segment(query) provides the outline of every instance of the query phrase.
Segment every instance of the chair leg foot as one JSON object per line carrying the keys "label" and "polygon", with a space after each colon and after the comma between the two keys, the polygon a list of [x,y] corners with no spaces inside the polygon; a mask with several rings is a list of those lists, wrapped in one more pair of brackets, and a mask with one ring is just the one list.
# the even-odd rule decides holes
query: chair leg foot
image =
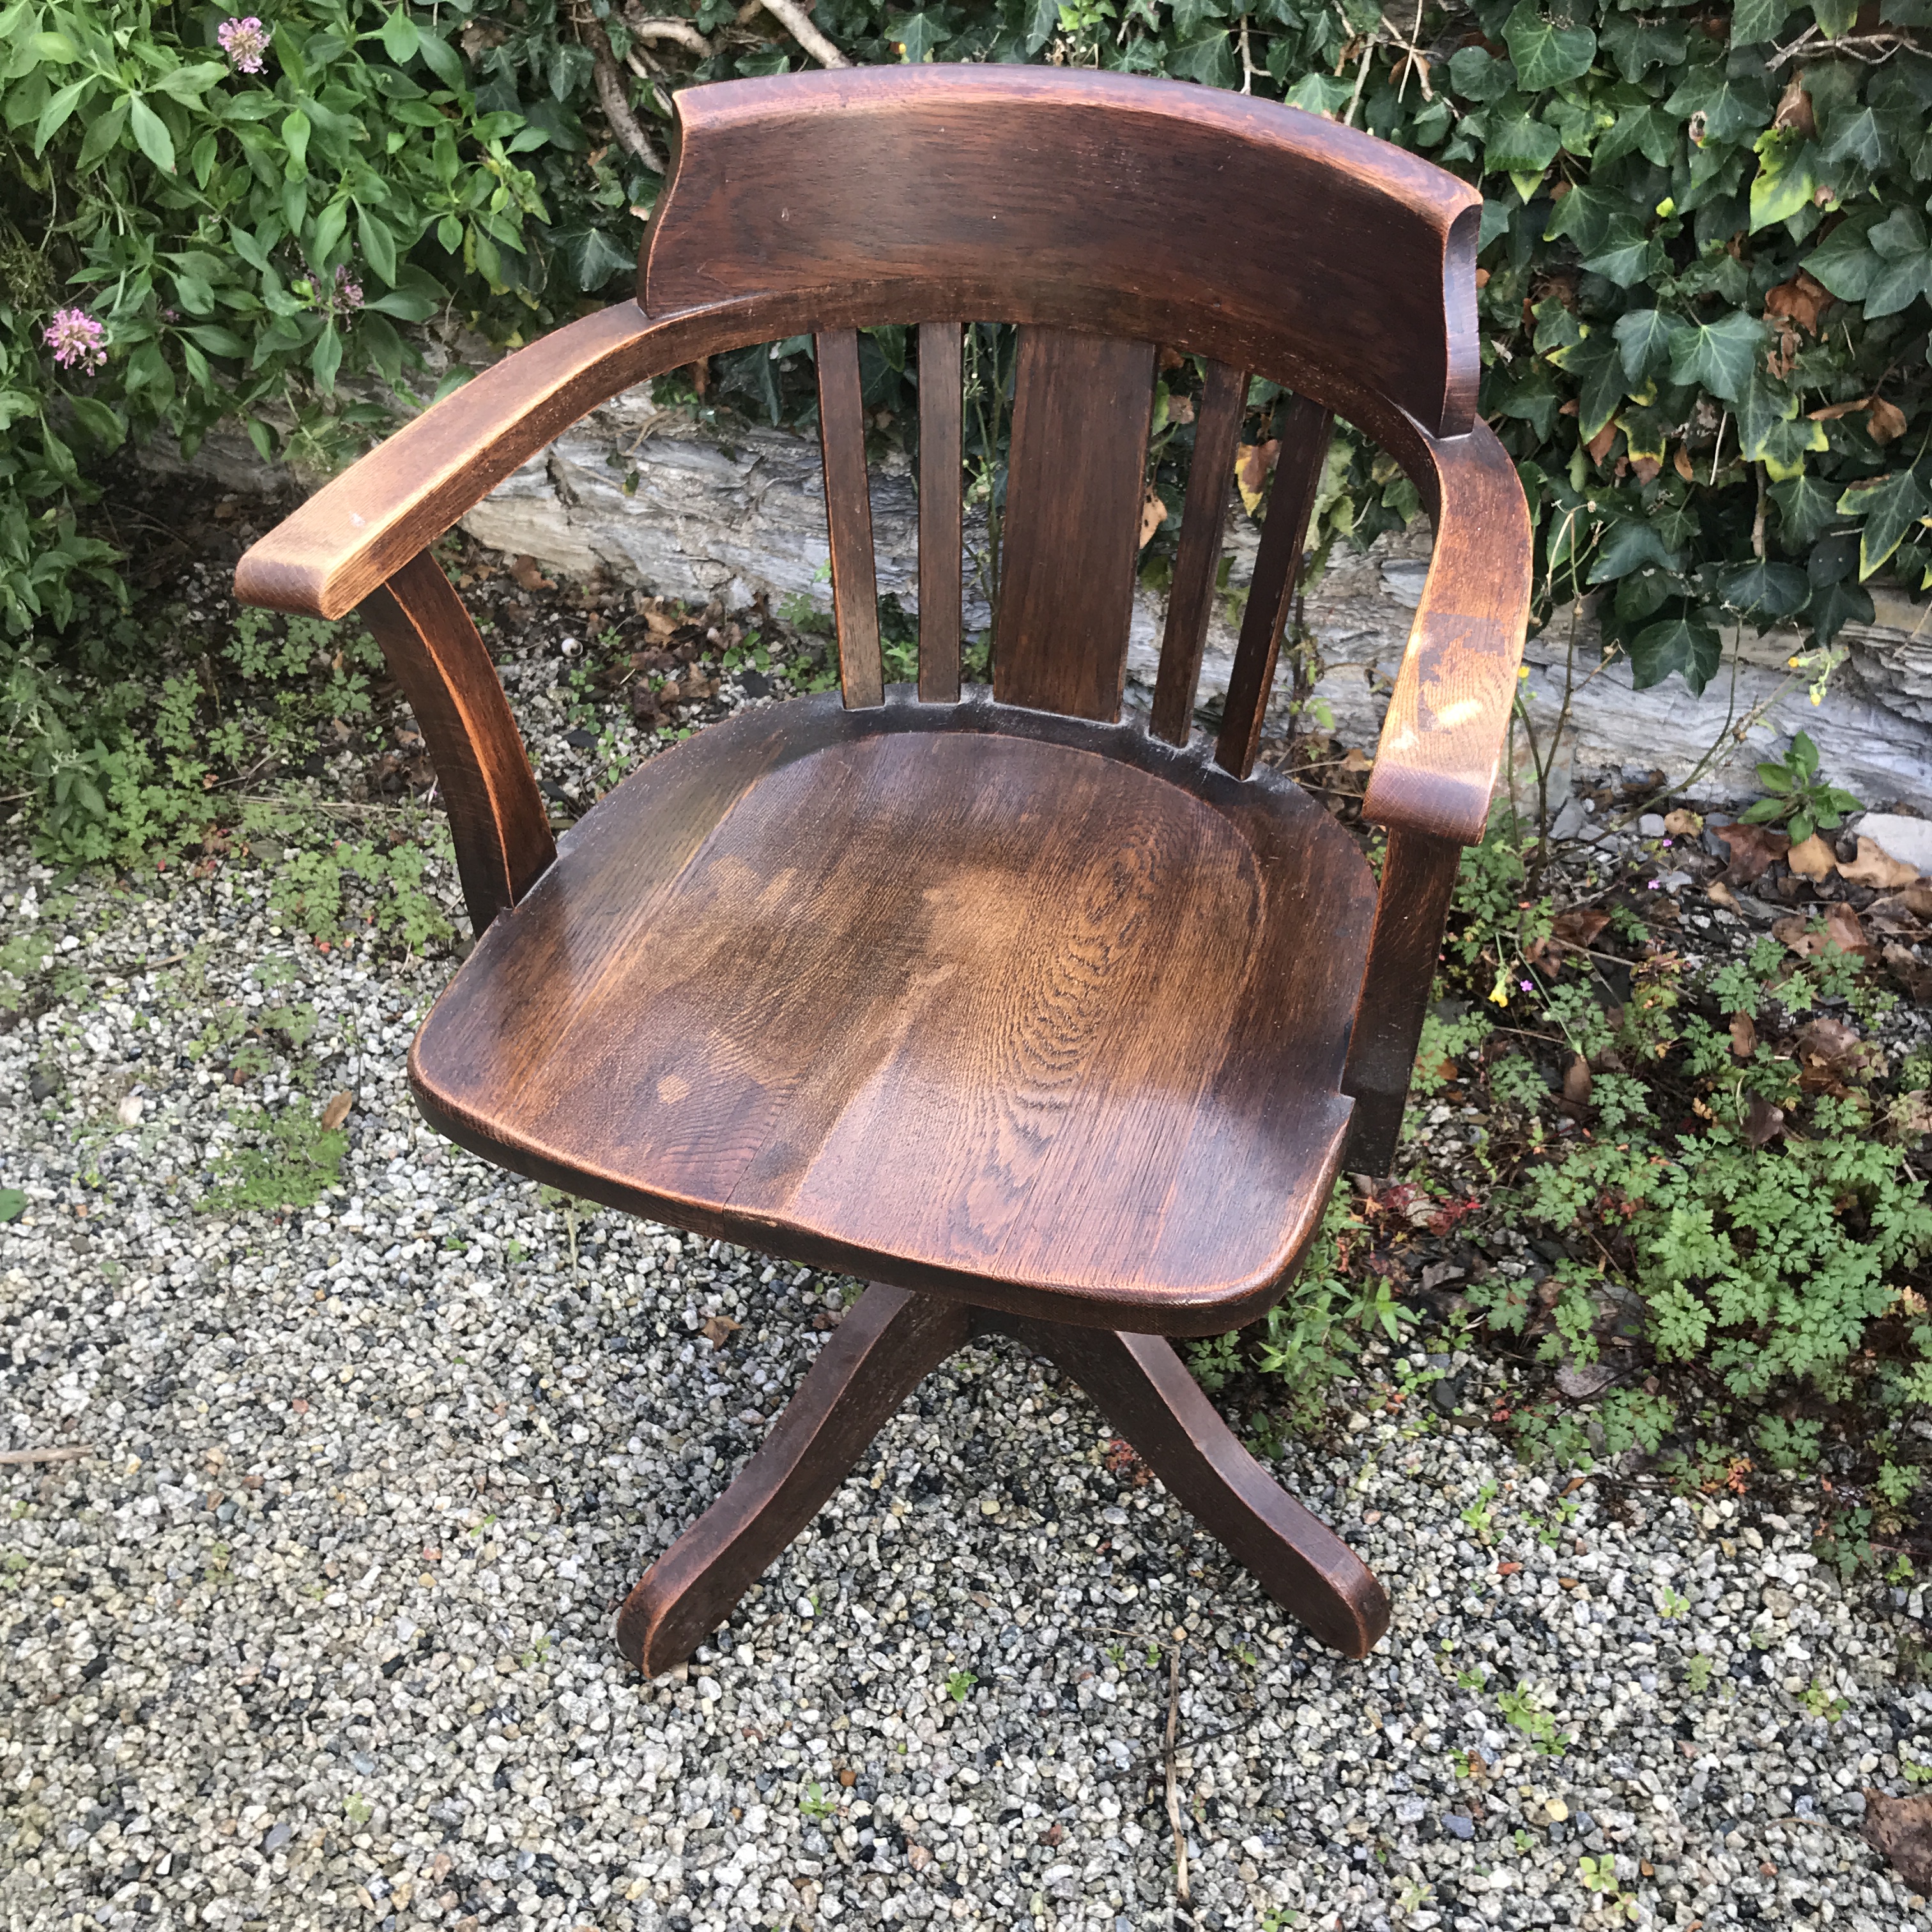
{"label": "chair leg foot", "polygon": [[868,1287],[824,1346],[769,1438],[712,1507],[658,1560],[630,1592],[618,1615],[616,1636],[620,1652],[651,1676],[686,1660],[832,1495],[880,1430],[927,1372],[970,1339],[973,1315],[964,1306],[875,1284]]}
{"label": "chair leg foot", "polygon": [[1272,1598],[1322,1642],[1352,1657],[1364,1657],[1388,1628],[1390,1600],[1380,1582],[1342,1540],[1280,1486],[1240,1444],[1167,1341],[1158,1337],[1004,1316],[982,1320],[1046,1356],[1083,1387],[1174,1496],[1249,1570]]}

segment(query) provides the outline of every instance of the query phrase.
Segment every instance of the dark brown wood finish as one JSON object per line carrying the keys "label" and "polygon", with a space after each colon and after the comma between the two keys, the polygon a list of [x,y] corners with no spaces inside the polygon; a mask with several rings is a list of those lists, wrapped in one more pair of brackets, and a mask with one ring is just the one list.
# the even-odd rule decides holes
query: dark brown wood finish
{"label": "dark brown wood finish", "polygon": [[682,1663],[727,1619],[739,1600],[825,1504],[920,1380],[970,1339],[974,1314],[965,1306],[876,1285],[868,1288],[824,1345],[770,1435],[718,1501],[647,1571],[629,1593],[617,1617],[616,1637],[620,1652],[650,1676]]}
{"label": "dark brown wood finish", "polygon": [[458,869],[474,931],[479,937],[499,913],[516,902],[553,862],[556,850],[541,796],[500,680],[472,620],[434,557],[419,554],[364,598],[361,610],[424,734],[450,816]]}
{"label": "dark brown wood finish", "polygon": [[820,1352],[769,1438],[710,1508],[646,1570],[619,1612],[616,1637],[621,1653],[652,1676],[682,1663],[727,1620],[746,1592],[836,1492],[876,1435],[928,1372],[976,1334],[1003,1333],[1048,1360],[1082,1387],[1177,1500],[1245,1566],[1273,1599],[1321,1641],[1352,1657],[1365,1656],[1388,1628],[1388,1594],[1346,1544],[1278,1486],[1237,1438],[1164,1340],[976,1311],[876,1284],[868,1288]]}
{"label": "dark brown wood finish", "polygon": [[1386,1630],[1390,1612],[1388,1594],[1346,1543],[1280,1487],[1235,1437],[1167,1341],[1158,1336],[1079,1328],[1030,1318],[987,1318],[1050,1360],[1083,1388],[1174,1497],[1244,1565],[1274,1600],[1304,1624],[1318,1640],[1352,1657],[1364,1657]]}
{"label": "dark brown wood finish", "polygon": [[1357,1102],[1346,1156],[1349,1172],[1376,1174],[1390,1172],[1400,1136],[1406,1101],[1462,850],[1460,842],[1397,826],[1390,832],[1370,952],[1352,1034],[1343,1088]]}
{"label": "dark brown wood finish", "polygon": [[848,706],[872,706],[883,701],[883,678],[874,557],[865,444],[865,418],[855,332],[842,330],[819,333],[815,341],[821,447],[842,688]]}
{"label": "dark brown wood finish", "polygon": [[1120,716],[1152,410],[1154,346],[1033,327],[1020,334],[994,645],[994,692],[1000,702],[1102,721]]}
{"label": "dark brown wood finish", "polygon": [[1183,746],[1190,738],[1205,642],[1216,595],[1233,469],[1249,386],[1247,374],[1219,362],[1210,362],[1196,422],[1187,494],[1174,566],[1149,728],[1157,737]]}
{"label": "dark brown wood finish", "polygon": [[[585,319],[490,368],[333,482],[242,560],[243,601],[333,618],[363,604],[436,757],[479,943],[417,1038],[411,1078],[430,1122],[490,1160],[616,1205],[814,1265],[881,1280],[746,1480],[640,1586],[625,1639],[649,1663],[680,1653],[812,1510],[904,1390],[973,1323],[1003,1326],[1083,1379],[1178,1495],[1313,1629],[1358,1654],[1382,1628],[1386,1600],[1341,1546],[1265,1482],[1154,1335],[1220,1333],[1262,1313],[1284,1290],[1340,1167],[1388,1164],[1456,863],[1456,842],[1480,837],[1520,658],[1531,562],[1528,514],[1506,452],[1474,420],[1474,192],[1420,161],[1314,117],[1208,90],[1064,70],[950,68],[782,79],[685,91],[682,153],[653,222],[644,298]],[[544,812],[488,656],[427,547],[572,419],[628,386],[698,357],[815,333],[844,690],[741,716],[652,760],[552,850]],[[1250,772],[1331,409],[1378,438],[1407,469],[1436,522],[1436,547],[1364,804],[1390,836],[1380,896],[1348,836],[1276,774]],[[881,689],[854,328],[915,318],[922,327],[922,697]],[[992,316],[1023,328],[994,698],[959,702],[959,324]],[[1117,724],[1156,340],[1211,360],[1154,735]],[[1244,369],[1298,394],[1216,763],[1186,739]]]}
{"label": "dark brown wood finish", "polygon": [[1328,449],[1333,420],[1327,410],[1298,397],[1288,406],[1278,426],[1280,447],[1268,507],[1231,676],[1215,754],[1217,764],[1240,778],[1251,772],[1259,748],[1282,635],[1292,610],[1309,523]]}
{"label": "dark brown wood finish", "polygon": [[962,444],[963,363],[961,328],[956,322],[922,323],[919,333],[919,692],[922,701],[934,704],[956,703],[960,694],[960,664],[963,624]]}
{"label": "dark brown wood finish", "polygon": [[[1088,70],[946,64],[721,83],[679,93],[680,159],[653,214],[638,299],[654,315],[740,296],[867,284],[921,320],[1008,318],[1203,349],[1234,366],[1267,370],[1360,422],[1362,399],[1388,398],[1438,436],[1460,435],[1473,422],[1480,377],[1473,269],[1481,202],[1477,190],[1419,158],[1321,117],[1220,90]],[[1220,325],[1216,344],[1201,341],[1198,321],[1210,308]]]}
{"label": "dark brown wood finish", "polygon": [[1315,1228],[1347,1125],[1339,1080],[1373,909],[1372,879],[1346,834],[1292,784],[1244,785],[1138,731],[986,704],[842,711],[830,694],[726,721],[633,773],[566,842],[556,866],[482,943],[424,1025],[410,1060],[418,1100],[436,1126],[487,1157],[594,1198],[804,1262],[1066,1320],[1183,1334],[1220,1332],[1265,1308]]}

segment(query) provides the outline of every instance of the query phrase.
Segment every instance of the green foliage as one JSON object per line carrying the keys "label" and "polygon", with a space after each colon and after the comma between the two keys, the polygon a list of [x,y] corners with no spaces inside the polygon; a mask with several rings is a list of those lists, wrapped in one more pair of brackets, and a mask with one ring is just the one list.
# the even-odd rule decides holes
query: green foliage
{"label": "green foliage", "polygon": [[1837,829],[1847,814],[1860,810],[1860,801],[1849,793],[1818,778],[1819,753],[1810,735],[1801,730],[1795,734],[1787,759],[1760,762],[1756,774],[1768,795],[1755,803],[1742,814],[1745,822],[1756,824],[1783,822],[1794,843],[1808,839],[1816,829]]}
{"label": "green foliage", "polygon": [[215,1163],[214,1184],[201,1197],[202,1210],[226,1216],[310,1206],[339,1180],[349,1137],[342,1130],[325,1130],[306,1107],[297,1103],[276,1115],[257,1108],[234,1124],[244,1142]]}

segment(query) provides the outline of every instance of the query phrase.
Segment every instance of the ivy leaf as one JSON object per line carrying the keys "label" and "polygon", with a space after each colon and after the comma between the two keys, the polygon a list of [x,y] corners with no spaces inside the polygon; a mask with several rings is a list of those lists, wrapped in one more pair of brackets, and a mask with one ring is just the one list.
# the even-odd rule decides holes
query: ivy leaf
{"label": "ivy leaf", "polygon": [[1628,647],[1632,665],[1634,687],[1640,690],[1652,688],[1676,672],[1694,696],[1701,694],[1721,662],[1721,646],[1717,631],[1700,617],[1682,615],[1646,627],[1630,640]]}
{"label": "ivy leaf", "polygon": [[1730,39],[1733,49],[1762,44],[1774,40],[1790,10],[1790,0],[1738,0],[1732,10]]}
{"label": "ivy leaf", "polygon": [[1579,429],[1584,442],[1593,439],[1616,414],[1626,394],[1626,375],[1616,345],[1599,331],[1552,359],[1579,381]]}
{"label": "ivy leaf", "polygon": [[1622,287],[1630,287],[1644,279],[1652,254],[1652,245],[1641,219],[1628,210],[1618,212],[1600,248],[1584,259],[1583,266]]}
{"label": "ivy leaf", "polygon": [[1178,47],[1168,57],[1165,70],[1173,77],[1226,90],[1234,86],[1238,74],[1227,32],[1222,29]]}
{"label": "ivy leaf", "polygon": [[1678,155],[1681,136],[1680,127],[1654,104],[1645,98],[1640,104],[1619,106],[1614,124],[1595,142],[1593,160],[1598,166],[1636,151],[1658,166],[1670,166]]}
{"label": "ivy leaf", "polygon": [[1732,311],[1708,323],[1672,320],[1667,324],[1672,382],[1698,385],[1726,400],[1735,401],[1753,372],[1758,350],[1767,338],[1764,324],[1744,311]]}
{"label": "ivy leaf", "polygon": [[1870,230],[1867,240],[1878,259],[1864,296],[1864,314],[1868,321],[1899,312],[1922,292],[1932,296],[1932,248],[1928,248],[1925,226],[1916,208],[1908,203],[1898,206]]}
{"label": "ivy leaf", "polygon": [[1846,621],[1868,624],[1874,622],[1875,610],[1870,593],[1860,587],[1836,582],[1815,586],[1804,615],[1819,644],[1828,644]]}
{"label": "ivy leaf", "polygon": [[1666,411],[1654,407],[1635,406],[1622,411],[1617,419],[1625,434],[1628,452],[1632,461],[1652,460],[1660,465],[1666,452],[1669,437],[1670,418]]}
{"label": "ivy leaf", "polygon": [[1811,202],[1817,184],[1812,163],[1816,149],[1810,141],[1792,141],[1783,130],[1773,130],[1756,144],[1760,166],[1752,182],[1750,194],[1750,226],[1753,232],[1786,221]]}
{"label": "ivy leaf", "polygon": [[1756,457],[1763,462],[1768,477],[1774,482],[1786,482],[1803,473],[1806,454],[1825,452],[1830,446],[1822,424],[1806,419],[1780,421],[1771,426],[1760,445]]}
{"label": "ivy leaf", "polygon": [[[1521,94],[1512,94],[1495,110],[1484,152],[1484,172],[1506,173],[1516,178],[1520,194],[1522,190],[1521,176],[1540,178],[1561,148],[1558,131],[1533,116],[1528,99]],[[1529,194],[1521,194],[1526,202],[1534,191],[1533,184]]]}
{"label": "ivy leaf", "polygon": [[1642,568],[1654,566],[1674,572],[1679,567],[1679,557],[1666,547],[1656,530],[1646,521],[1627,518],[1614,523],[1602,541],[1586,580],[1592,585],[1616,580]]}
{"label": "ivy leaf", "polygon": [[1023,31],[1024,50],[1030,56],[1038,52],[1058,29],[1059,20],[1059,0],[1027,0]]}
{"label": "ivy leaf", "polygon": [[1630,310],[1618,320],[1614,332],[1627,376],[1631,381],[1639,381],[1664,366],[1670,356],[1671,323],[1669,318],[1656,308]]}
{"label": "ivy leaf", "polygon": [[1680,20],[1646,20],[1636,14],[1618,10],[1611,14],[1600,28],[1600,44],[1611,54],[1624,80],[1634,82],[1641,80],[1651,68],[1658,65],[1675,66],[1684,62],[1687,44],[1686,30]]}
{"label": "ivy leaf", "polygon": [[1912,472],[1908,470],[1889,476],[1852,485],[1841,495],[1836,506],[1840,514],[1861,516],[1864,520],[1860,536],[1858,576],[1861,582],[1871,576],[1892,555],[1910,529],[1932,508],[1932,501]]}
{"label": "ivy leaf", "polygon": [[1285,103],[1328,118],[1334,118],[1346,105],[1353,92],[1352,84],[1344,79],[1318,74],[1304,76],[1287,90],[1284,96]]}
{"label": "ivy leaf", "polygon": [[1540,14],[1531,0],[1520,0],[1502,28],[1521,88],[1529,92],[1540,92],[1580,76],[1588,70],[1596,53],[1596,34],[1589,28],[1560,26]]}
{"label": "ivy leaf", "polygon": [[1756,368],[1737,406],[1741,452],[1748,460],[1763,462],[1772,479],[1786,482],[1803,472],[1805,454],[1826,451],[1829,445],[1822,422],[1798,419],[1798,398]]}
{"label": "ivy leaf", "polygon": [[1868,170],[1877,170],[1889,158],[1892,143],[1889,134],[1871,107],[1866,105],[1838,124],[1823,151],[1821,159],[1828,164],[1849,158]]}
{"label": "ivy leaf", "polygon": [[1795,566],[1756,560],[1747,566],[1719,574],[1718,581],[1725,602],[1743,613],[1772,620],[1780,620],[1797,614],[1809,601],[1812,589],[1803,571]]}
{"label": "ivy leaf", "polygon": [[1226,17],[1226,8],[1222,0],[1173,0],[1172,15],[1174,32],[1178,39],[1184,43],[1199,37],[1206,22]]}
{"label": "ivy leaf", "polygon": [[1778,509],[1780,541],[1786,550],[1796,554],[1809,550],[1836,513],[1837,489],[1815,476],[1803,475],[1773,485],[1770,494]]}
{"label": "ivy leaf", "polygon": [[586,294],[601,290],[616,274],[634,266],[634,254],[620,248],[602,226],[593,224],[560,232],[555,242],[575,287]]}
{"label": "ivy leaf", "polygon": [[1704,116],[1704,144],[1730,144],[1766,126],[1772,119],[1772,106],[1768,92],[1762,82],[1748,76],[1734,80],[1725,70],[1722,62],[1712,62],[1693,70],[1665,103],[1666,111],[1686,119],[1695,113]]}
{"label": "ivy leaf", "polygon": [[952,37],[949,31],[930,11],[922,9],[888,22],[884,30],[886,39],[902,47],[905,62],[910,64],[923,64],[940,44]]}
{"label": "ivy leaf", "polygon": [[1804,260],[1804,268],[1832,293],[1846,301],[1862,302],[1882,260],[1869,242],[1869,233],[1879,219],[1879,210],[1860,211],[1840,224]]}
{"label": "ivy leaf", "polygon": [[173,174],[176,162],[172,138],[165,123],[138,92],[127,96],[130,128],[139,147],[148,160],[164,173]]}
{"label": "ivy leaf", "polygon": [[1861,0],[1814,0],[1813,11],[1817,26],[1828,39],[1835,39],[1848,30],[1855,22]]}
{"label": "ivy leaf", "polygon": [[1543,238],[1546,242],[1568,238],[1574,241],[1580,254],[1587,255],[1602,248],[1613,218],[1627,214],[1630,205],[1626,195],[1592,182],[1574,186],[1556,201]]}
{"label": "ivy leaf", "polygon": [[1459,98],[1481,104],[1492,103],[1510,92],[1515,84],[1514,72],[1509,62],[1498,60],[1483,47],[1460,47],[1450,58],[1450,86]]}

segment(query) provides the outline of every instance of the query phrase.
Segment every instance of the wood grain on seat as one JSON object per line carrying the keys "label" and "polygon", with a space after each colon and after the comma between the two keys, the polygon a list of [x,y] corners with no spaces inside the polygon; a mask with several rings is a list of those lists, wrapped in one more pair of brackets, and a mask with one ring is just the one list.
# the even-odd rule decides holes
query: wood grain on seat
{"label": "wood grain on seat", "polygon": [[790,1257],[1023,1312],[1163,1333],[1220,1332],[1264,1307],[1318,1221],[1350,1112],[1339,1087],[1373,908],[1373,880],[1344,834],[1293,787],[1233,779],[1135,730],[980,703],[934,708],[897,693],[882,710],[844,711],[831,694],[740,717],[652,762],[606,799],[529,896],[495,922],[424,1026],[411,1061],[416,1093],[431,1121],[488,1157],[620,1206]]}

